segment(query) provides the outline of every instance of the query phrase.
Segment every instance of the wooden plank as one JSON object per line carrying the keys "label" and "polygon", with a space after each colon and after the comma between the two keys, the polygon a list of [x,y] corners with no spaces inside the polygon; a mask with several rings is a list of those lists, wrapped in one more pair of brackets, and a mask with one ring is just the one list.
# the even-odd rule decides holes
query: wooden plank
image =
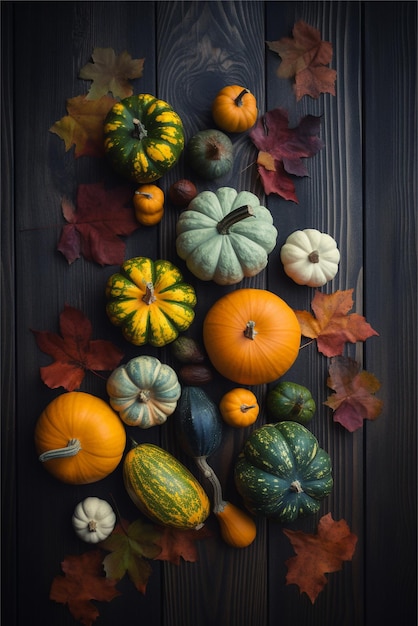
{"label": "wooden plank", "polygon": [[368,315],[373,317],[381,338],[366,348],[366,368],[375,374],[381,382],[379,394],[384,404],[383,413],[375,423],[367,424],[366,435],[366,561],[367,565],[366,596],[366,614],[369,620],[384,623],[417,624],[417,587],[416,568],[417,546],[417,303],[417,135],[417,4],[410,2],[368,2],[365,7],[365,63],[364,70],[365,116],[365,158],[364,163],[366,256],[365,304]]}

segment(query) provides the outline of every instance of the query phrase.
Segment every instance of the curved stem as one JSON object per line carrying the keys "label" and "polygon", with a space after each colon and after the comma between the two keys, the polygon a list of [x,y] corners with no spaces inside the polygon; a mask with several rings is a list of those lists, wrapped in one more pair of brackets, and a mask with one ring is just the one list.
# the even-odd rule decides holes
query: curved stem
{"label": "curved stem", "polygon": [[133,138],[137,139],[140,141],[145,137],[147,136],[147,131],[146,129],[138,118],[133,118],[134,130],[133,128],[132,134]]}
{"label": "curved stem", "polygon": [[197,465],[204,475],[212,485],[214,493],[214,503],[213,512],[216,513],[223,510],[227,503],[223,500],[222,493],[222,488],[219,480],[214,471],[211,467],[207,462],[207,457],[202,456],[200,457],[195,457],[194,459]]}
{"label": "curved stem", "polygon": [[254,212],[251,206],[245,205],[232,211],[226,215],[223,219],[219,221],[216,227],[219,234],[225,235],[229,233],[229,229],[236,223],[248,217],[254,217]]}
{"label": "curved stem", "polygon": [[136,190],[135,193],[135,195],[140,195],[148,199],[152,199],[153,197],[153,195],[151,193],[147,192],[143,192]]}
{"label": "curved stem", "polygon": [[148,305],[156,301],[156,297],[154,291],[154,287],[152,283],[148,282],[146,285],[146,291],[142,299]]}
{"label": "curved stem", "polygon": [[234,99],[234,103],[239,107],[243,106],[243,98],[245,94],[249,93],[249,90],[245,88],[243,88],[243,89],[238,96]]}
{"label": "curved stem", "polygon": [[77,439],[72,439],[68,441],[68,442],[66,447],[53,450],[46,451],[38,456],[39,460],[43,462],[53,459],[60,458],[65,458],[69,457],[74,456],[82,449],[80,441]]}

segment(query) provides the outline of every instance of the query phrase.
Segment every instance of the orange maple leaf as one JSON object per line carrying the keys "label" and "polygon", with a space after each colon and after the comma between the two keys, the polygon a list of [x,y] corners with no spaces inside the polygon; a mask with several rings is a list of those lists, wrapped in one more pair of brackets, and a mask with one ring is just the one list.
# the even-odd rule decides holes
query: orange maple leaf
{"label": "orange maple leaf", "polygon": [[79,77],[83,79],[93,81],[91,86],[87,95],[87,100],[95,100],[111,92],[114,97],[122,99],[131,96],[134,92],[129,80],[142,77],[145,58],[133,60],[131,56],[126,50],[118,56],[112,48],[103,48],[97,47],[93,49],[92,58],[93,62],[89,62],[80,70]]}
{"label": "orange maple leaf", "polygon": [[299,588],[301,593],[306,593],[313,604],[328,581],[325,574],[341,570],[344,561],[350,561],[354,554],[358,537],[351,532],[345,520],[334,521],[329,512],[319,520],[317,534],[308,534],[301,531],[283,530],[284,534],[289,538],[297,556],[289,558],[286,562],[288,572],[286,578],[286,584],[296,584]]}
{"label": "orange maple leaf", "polygon": [[201,529],[197,530],[192,529],[188,530],[181,530],[173,528],[164,527],[160,527],[161,535],[156,541],[162,548],[161,552],[156,558],[159,560],[164,560],[179,565],[182,557],[184,561],[195,562],[198,560],[198,553],[196,547],[195,542],[212,536],[205,524]]}
{"label": "orange maple leaf", "polygon": [[360,365],[355,361],[346,357],[338,356],[331,359],[329,370],[330,375],[326,384],[335,391],[324,403],[334,411],[333,420],[340,423],[348,430],[353,432],[362,426],[364,419],[375,420],[380,414],[384,403],[373,395],[380,389],[380,383],[374,375],[364,370],[360,372]]}
{"label": "orange maple leaf", "polygon": [[88,100],[86,96],[78,96],[68,99],[66,105],[68,115],[64,116],[53,124],[49,130],[53,133],[57,134],[65,143],[65,150],[69,151],[72,146],[75,145],[74,157],[84,156],[101,157],[104,155],[104,144],[103,125],[105,117],[117,100],[107,95],[106,95],[97,100]]}
{"label": "orange maple leaf", "polygon": [[366,321],[364,317],[356,313],[349,313],[353,306],[353,301],[352,297],[353,289],[343,290],[338,290],[330,295],[317,291],[311,303],[311,307],[316,316],[306,311],[295,311],[303,336],[316,340],[318,350],[326,356],[331,357],[341,355],[346,342],[356,343],[358,341],[364,341],[371,336],[379,334]]}

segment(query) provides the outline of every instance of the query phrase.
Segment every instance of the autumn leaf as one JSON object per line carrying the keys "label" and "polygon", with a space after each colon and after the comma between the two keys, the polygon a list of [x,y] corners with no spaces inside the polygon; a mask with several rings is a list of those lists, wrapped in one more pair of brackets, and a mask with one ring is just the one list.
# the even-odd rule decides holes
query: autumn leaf
{"label": "autumn leaf", "polygon": [[117,525],[110,536],[101,543],[102,548],[110,552],[104,559],[103,563],[107,578],[118,582],[127,574],[139,592],[145,594],[147,584],[152,571],[149,560],[157,557],[161,551],[161,547],[156,543],[161,533],[152,525],[139,519],[129,524],[125,522]]}
{"label": "autumn leaf", "polygon": [[96,100],[106,95],[110,92],[116,98],[122,99],[133,94],[133,88],[129,81],[136,78],[140,78],[143,73],[144,59],[132,59],[131,55],[126,51],[117,56],[115,52],[112,48],[101,48],[97,47],[93,49],[92,58],[92,62],[88,62],[80,71],[79,78],[93,81],[87,96],[87,100]]}
{"label": "autumn leaf", "polygon": [[309,115],[302,118],[297,127],[289,128],[288,114],[286,110],[279,108],[267,112],[260,118],[255,126],[250,132],[251,139],[260,152],[257,159],[258,170],[266,194],[276,193],[286,199],[298,203],[294,183],[290,175],[301,177],[308,176],[308,171],[303,159],[314,156],[324,145],[318,135],[320,128],[320,117]]}
{"label": "autumn leaf", "polygon": [[312,27],[301,19],[294,26],[292,32],[293,38],[285,37],[277,41],[267,42],[269,49],[278,54],[282,58],[278,70],[278,76],[282,78],[295,78],[294,90],[298,102],[305,94],[314,98],[318,98],[321,93],[328,93],[335,96],[335,82],[337,75],[336,71],[327,67],[332,59],[333,53],[332,44],[322,40],[320,31]]}
{"label": "autumn leaf", "polygon": [[159,560],[169,561],[174,564],[179,565],[182,559],[189,562],[195,562],[199,559],[196,546],[196,542],[207,538],[212,535],[205,525],[201,529],[181,530],[165,527],[161,527],[161,534],[157,541],[161,548],[161,552],[156,558]]}
{"label": "autumn leaf", "polygon": [[334,412],[333,418],[335,422],[341,423],[348,431],[353,432],[362,426],[364,419],[375,420],[380,414],[384,403],[373,395],[380,389],[380,383],[374,375],[364,370],[360,371],[360,364],[347,357],[338,356],[331,359],[327,384],[335,392],[327,398],[324,404],[330,407]]}
{"label": "autumn leaf", "polygon": [[67,605],[74,618],[85,626],[91,626],[99,615],[99,610],[92,600],[109,602],[121,593],[115,588],[116,582],[105,577],[102,563],[103,553],[99,550],[95,550],[74,556],[67,556],[61,564],[64,575],[59,575],[54,578],[50,591],[50,599],[58,603]]}
{"label": "autumn leaf", "polygon": [[72,146],[75,146],[74,156],[77,158],[83,156],[100,157],[104,156],[104,137],[103,126],[104,120],[108,112],[117,101],[112,97],[105,95],[98,100],[90,101],[84,96],[78,96],[67,100],[66,106],[68,114],[52,125],[49,131],[56,134],[65,142],[65,150],[69,151]]}
{"label": "autumn leaf", "polygon": [[295,311],[301,330],[302,335],[312,339],[316,339],[318,351],[329,357],[341,355],[346,342],[354,343],[365,340],[370,337],[378,334],[362,316],[356,313],[349,313],[353,306],[353,301],[352,297],[353,289],[349,289],[328,294],[317,291],[312,301],[311,306],[315,316],[306,311]]}
{"label": "autumn leaf", "polygon": [[342,569],[343,562],[352,560],[357,542],[357,536],[351,532],[345,520],[334,521],[330,513],[321,518],[318,524],[317,534],[308,534],[301,531],[283,530],[284,534],[288,537],[297,555],[285,561],[288,569],[286,580],[286,584],[296,584],[299,588],[301,593],[306,593],[313,604],[328,581],[325,574],[335,572]]}
{"label": "autumn leaf", "polygon": [[62,202],[63,214],[68,223],[63,227],[58,245],[58,249],[65,257],[70,264],[81,256],[90,261],[94,261],[101,265],[119,265],[124,262],[125,244],[117,235],[128,236],[139,227],[132,204],[133,189],[129,186],[107,189],[102,182],[93,184],[82,184],[78,186],[76,204],[76,208],[68,198],[64,198]]}
{"label": "autumn leaf", "polygon": [[109,341],[105,340],[91,340],[92,326],[88,318],[79,309],[66,305],[60,315],[59,322],[61,335],[52,332],[32,330],[39,349],[53,358],[54,362],[49,365],[40,368],[41,378],[46,385],[53,389],[63,386],[68,392],[79,388],[84,378],[86,371],[96,372],[101,371],[112,371],[120,362],[124,354]]}

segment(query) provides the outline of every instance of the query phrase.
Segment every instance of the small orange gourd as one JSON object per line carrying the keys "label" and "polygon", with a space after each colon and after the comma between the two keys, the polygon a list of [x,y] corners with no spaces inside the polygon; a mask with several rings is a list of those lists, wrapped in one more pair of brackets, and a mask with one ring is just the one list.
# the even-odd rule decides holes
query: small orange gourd
{"label": "small orange gourd", "polygon": [[143,184],[135,192],[133,200],[136,218],[141,225],[150,226],[158,224],[161,220],[164,214],[164,193],[161,188],[153,184]]}
{"label": "small orange gourd", "polygon": [[75,391],[61,394],[49,403],[37,420],[34,434],[35,446],[40,460],[48,471],[62,482],[77,485],[93,483],[104,478],[114,470],[121,460],[126,444],[126,433],[120,418],[105,401],[88,393]]}
{"label": "small orange gourd", "polygon": [[212,104],[212,116],[217,126],[221,129],[228,132],[243,132],[249,129],[255,124],[258,114],[257,104],[255,96],[246,88],[236,85],[231,85],[225,87],[219,91]]}
{"label": "small orange gourd", "polygon": [[224,507],[214,511],[219,523],[221,535],[224,541],[230,546],[238,548],[244,548],[249,546],[256,538],[257,530],[255,522],[253,518],[230,502],[224,502]]}
{"label": "small orange gourd", "polygon": [[234,388],[224,394],[220,401],[219,407],[221,415],[224,421],[229,425],[237,428],[249,426],[255,422],[259,413],[259,407],[257,398],[253,392],[245,388]]}

